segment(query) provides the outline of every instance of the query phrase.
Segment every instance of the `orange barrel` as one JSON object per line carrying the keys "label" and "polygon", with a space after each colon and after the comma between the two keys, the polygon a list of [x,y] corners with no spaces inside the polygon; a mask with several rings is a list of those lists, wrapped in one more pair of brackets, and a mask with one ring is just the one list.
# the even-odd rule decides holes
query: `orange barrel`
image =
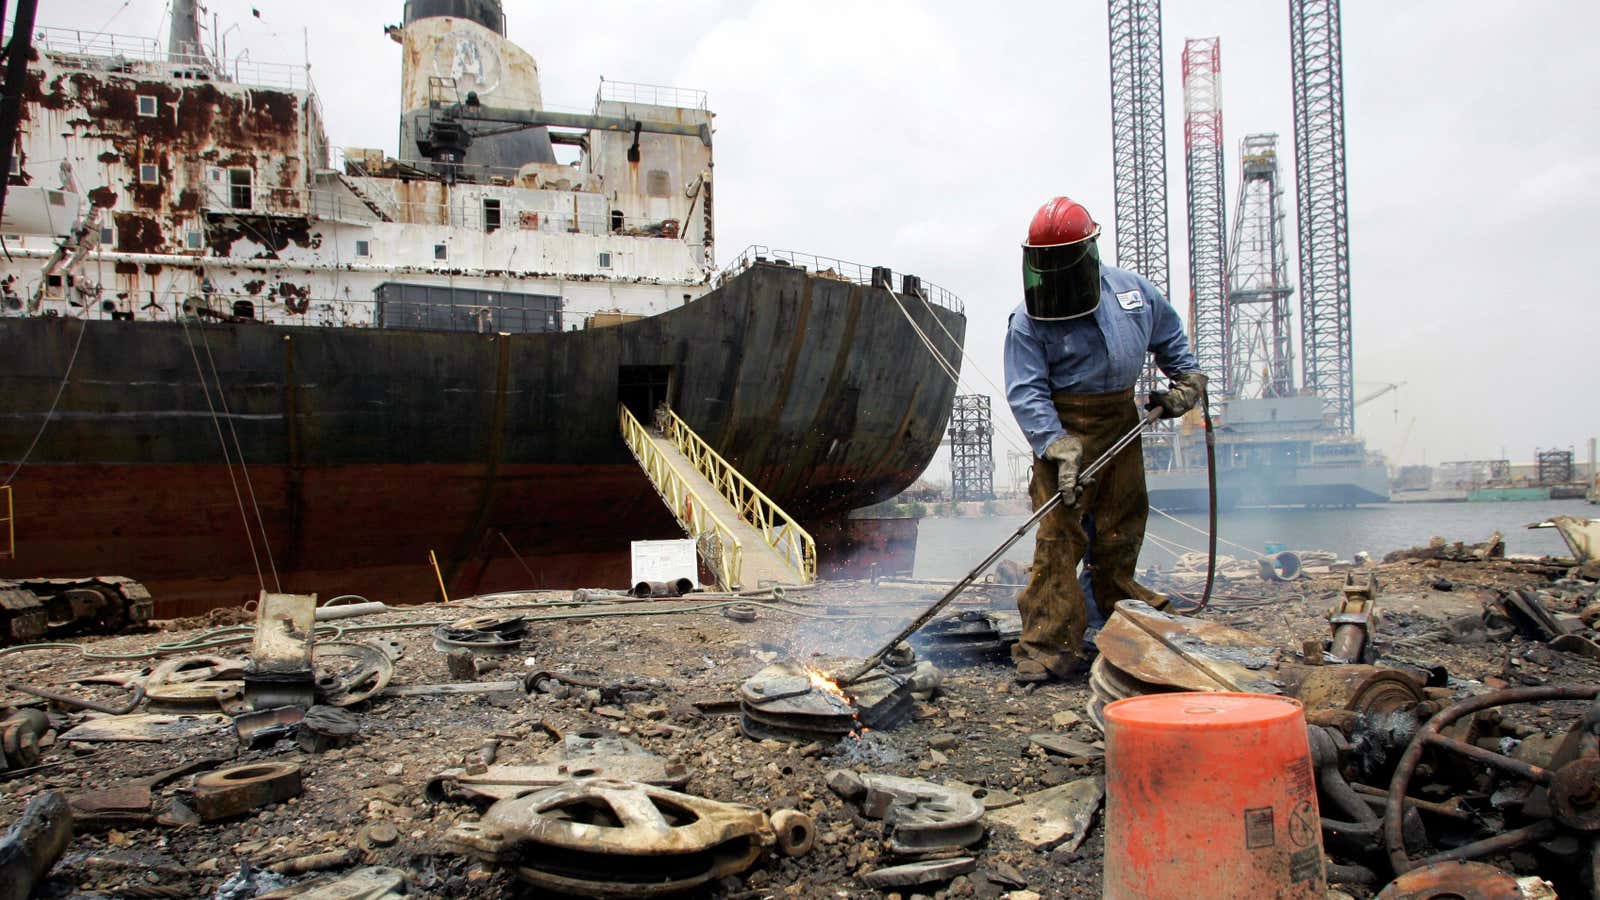
{"label": "orange barrel", "polygon": [[1326,892],[1318,805],[1303,710],[1299,701],[1276,696],[1238,693],[1163,693],[1119,700],[1104,707],[1107,783],[1103,897],[1119,900],[1207,900],[1211,898],[1322,898]]}

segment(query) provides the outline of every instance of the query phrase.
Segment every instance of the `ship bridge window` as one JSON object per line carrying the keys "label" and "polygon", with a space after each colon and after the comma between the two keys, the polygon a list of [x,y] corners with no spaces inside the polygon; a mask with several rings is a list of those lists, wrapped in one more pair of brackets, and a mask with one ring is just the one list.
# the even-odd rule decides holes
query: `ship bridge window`
{"label": "ship bridge window", "polygon": [[138,111],[138,116],[149,117],[153,117],[157,115],[157,98],[152,95],[139,95],[137,99]]}
{"label": "ship bridge window", "polygon": [[46,276],[44,294],[47,299],[59,300],[64,298],[65,294],[65,279],[63,275],[59,274],[51,274]]}
{"label": "ship bridge window", "polygon": [[442,261],[447,260],[448,256],[447,244],[434,244],[433,253],[435,261]]}
{"label": "ship bridge window", "polygon": [[22,173],[22,166],[20,156],[18,152],[14,149],[10,162],[9,171],[11,176],[20,176]]}
{"label": "ship bridge window", "polygon": [[186,249],[196,251],[202,249],[202,234],[198,231],[188,231],[186,234]]}
{"label": "ship bridge window", "polygon": [[485,233],[492,233],[501,227],[501,203],[500,199],[486,198],[483,201],[483,225]]}
{"label": "ship bridge window", "polygon": [[99,229],[100,243],[107,246],[114,244],[115,240],[115,232],[113,228],[108,226],[103,226]]}
{"label": "ship bridge window", "polygon": [[159,180],[159,170],[157,165],[149,163],[142,163],[139,167],[139,180],[143,183],[157,183]]}
{"label": "ship bridge window", "polygon": [[597,266],[602,269],[608,269],[612,268],[612,254],[608,251],[598,252]]}
{"label": "ship bridge window", "polygon": [[253,210],[253,172],[247,168],[234,168],[229,170],[229,203],[232,208],[238,210]]}
{"label": "ship bridge window", "polygon": [[371,256],[370,240],[359,239],[355,241],[355,256],[364,258]]}

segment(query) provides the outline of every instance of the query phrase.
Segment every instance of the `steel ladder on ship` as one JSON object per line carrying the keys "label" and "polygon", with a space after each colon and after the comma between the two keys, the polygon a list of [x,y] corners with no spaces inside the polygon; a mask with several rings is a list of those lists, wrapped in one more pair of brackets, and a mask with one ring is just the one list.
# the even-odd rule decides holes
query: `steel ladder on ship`
{"label": "steel ladder on ship", "polygon": [[816,580],[816,549],[812,536],[712,448],[667,406],[657,408],[657,429],[644,427],[626,406],[619,404],[619,423],[624,440],[652,485],[685,532],[696,541],[697,550],[724,590],[753,589],[766,584],[807,584]]}

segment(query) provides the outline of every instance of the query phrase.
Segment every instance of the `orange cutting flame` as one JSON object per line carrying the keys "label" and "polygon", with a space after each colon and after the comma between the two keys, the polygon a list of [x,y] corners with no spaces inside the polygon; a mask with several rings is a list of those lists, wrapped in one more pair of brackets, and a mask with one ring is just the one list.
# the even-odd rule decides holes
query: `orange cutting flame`
{"label": "orange cutting flame", "polygon": [[851,703],[850,697],[845,693],[838,683],[819,670],[812,668],[807,668],[807,675],[813,687],[818,690],[842,701],[847,704]]}

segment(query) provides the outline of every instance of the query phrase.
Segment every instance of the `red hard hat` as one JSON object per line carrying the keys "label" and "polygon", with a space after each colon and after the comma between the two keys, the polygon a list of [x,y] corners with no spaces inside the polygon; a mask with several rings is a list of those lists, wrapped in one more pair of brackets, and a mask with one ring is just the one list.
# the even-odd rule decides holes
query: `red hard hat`
{"label": "red hard hat", "polygon": [[1035,214],[1030,224],[1025,246],[1033,247],[1054,246],[1076,243],[1097,236],[1100,230],[1087,209],[1081,204],[1067,197],[1059,196],[1045,203]]}

